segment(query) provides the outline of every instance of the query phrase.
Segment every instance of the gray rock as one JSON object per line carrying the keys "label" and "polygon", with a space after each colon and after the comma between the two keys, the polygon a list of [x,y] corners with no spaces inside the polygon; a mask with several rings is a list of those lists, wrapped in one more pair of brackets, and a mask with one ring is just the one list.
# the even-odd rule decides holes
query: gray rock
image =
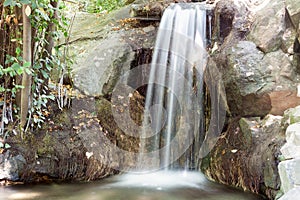
{"label": "gray rock", "polygon": [[294,0],[286,0],[286,7],[290,17],[294,26],[294,27],[298,28],[299,27],[300,17],[300,5],[298,1]]}
{"label": "gray rock", "polygon": [[285,30],[285,7],[284,0],[275,0],[268,3],[265,7],[260,9],[255,16],[255,19],[253,24],[249,36],[248,34],[248,39],[252,41],[265,53],[278,50],[280,48],[282,41],[282,36]]}
{"label": "gray rock", "polygon": [[298,159],[287,160],[280,162],[278,167],[279,171],[280,178],[281,182],[281,187],[284,193],[288,193],[287,192],[295,187],[299,187],[300,185],[300,158],[296,158]]}
{"label": "gray rock", "polygon": [[289,191],[280,198],[277,200],[295,200],[299,198],[300,196],[300,187],[297,187],[293,188],[293,189]]}
{"label": "gray rock", "polygon": [[295,78],[295,70],[290,61],[287,55],[284,54],[282,50],[277,50],[279,51],[271,52],[265,55],[261,63],[258,63],[260,67],[258,67],[262,77],[264,78],[266,84],[264,88],[264,90],[276,89],[277,90],[289,89],[292,84],[292,83]]}
{"label": "gray rock", "polygon": [[296,35],[296,30],[293,28],[287,28],[284,33],[282,39],[282,45],[281,47],[284,52],[284,53],[293,54],[294,54],[294,43]]}
{"label": "gray rock", "polygon": [[231,69],[231,75],[234,80],[239,86],[239,91],[242,96],[245,96],[252,93],[257,93],[264,85],[263,75],[265,74],[265,71],[260,70],[257,66],[257,64],[262,62],[264,54],[258,50],[253,42],[245,41],[241,41],[233,47],[232,47],[231,51],[228,56],[229,56],[229,61]]}
{"label": "gray rock", "polygon": [[86,55],[84,62],[78,62],[73,66],[74,84],[78,89],[88,95],[97,96],[105,95],[111,93],[116,83],[121,75],[130,70],[130,64],[134,58],[134,54],[131,48],[124,40],[119,33],[111,33],[107,39],[98,44],[96,43],[88,48],[93,48],[91,53]]}
{"label": "gray rock", "polygon": [[[291,105],[279,103],[286,101],[282,99],[278,102],[278,97],[283,96],[295,90],[296,86],[292,81],[296,79],[295,70],[288,57],[280,50],[264,54],[256,48],[256,46],[253,42],[247,41],[239,41],[237,44],[232,46],[229,51],[225,51],[227,58],[227,65],[223,72],[223,76],[224,84],[226,88],[228,104],[230,108],[231,113],[244,116],[263,116],[269,113],[271,114],[282,115],[284,110],[290,107]],[[293,105],[299,105],[299,100],[295,96]],[[275,91],[284,91],[282,94]],[[289,97],[290,101],[293,98]]]}
{"label": "gray rock", "polygon": [[20,174],[23,170],[25,166],[26,162],[25,158],[21,155],[17,155],[15,156],[11,155],[10,151],[9,150],[4,153],[5,154],[0,154],[0,180],[3,179],[15,181],[19,180],[20,176]]}

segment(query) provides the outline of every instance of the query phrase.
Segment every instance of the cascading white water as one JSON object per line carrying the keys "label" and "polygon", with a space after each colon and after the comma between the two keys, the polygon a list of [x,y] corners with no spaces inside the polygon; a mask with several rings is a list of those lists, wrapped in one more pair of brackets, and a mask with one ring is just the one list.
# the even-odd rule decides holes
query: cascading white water
{"label": "cascading white water", "polygon": [[[198,4],[173,4],[166,9],[161,21],[158,33],[152,61],[145,106],[144,118],[139,160],[139,170],[149,170],[161,168],[168,169],[170,164],[177,162],[180,157],[186,157],[185,164],[179,163],[177,164],[190,166],[197,162],[197,156],[195,152],[199,151],[199,134],[203,134],[203,118],[202,97],[203,73],[206,61],[205,59],[206,53],[205,49],[206,45],[206,11]],[[184,156],[185,151],[193,146],[193,157],[188,152]]]}

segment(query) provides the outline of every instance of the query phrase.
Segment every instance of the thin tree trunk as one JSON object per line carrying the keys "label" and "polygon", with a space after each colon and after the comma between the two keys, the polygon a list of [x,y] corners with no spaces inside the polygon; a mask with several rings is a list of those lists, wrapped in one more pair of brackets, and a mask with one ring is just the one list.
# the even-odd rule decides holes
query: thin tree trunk
{"label": "thin tree trunk", "polygon": [[[31,25],[28,12],[26,14],[26,10],[27,8],[27,12],[30,8],[29,5],[23,5],[22,9],[23,17],[23,62],[30,62],[30,64],[32,59],[31,48],[31,36],[32,38],[31,29]],[[31,93],[31,75],[25,72],[23,73],[22,82],[22,86],[24,87],[21,92],[21,121],[20,123],[22,131],[26,124],[29,106],[29,101]]]}
{"label": "thin tree trunk", "polygon": [[[18,22],[22,22],[22,8],[20,8],[17,6],[15,6],[15,16],[17,20],[18,24],[17,23],[16,26],[16,38],[21,38],[22,36],[22,28],[19,24],[21,24]],[[17,107],[21,108],[21,90],[18,90],[16,93],[16,103]],[[17,75],[15,80],[17,85],[21,85],[22,83],[22,77],[21,75]],[[21,47],[19,43],[16,43],[16,49],[17,47],[21,48]]]}

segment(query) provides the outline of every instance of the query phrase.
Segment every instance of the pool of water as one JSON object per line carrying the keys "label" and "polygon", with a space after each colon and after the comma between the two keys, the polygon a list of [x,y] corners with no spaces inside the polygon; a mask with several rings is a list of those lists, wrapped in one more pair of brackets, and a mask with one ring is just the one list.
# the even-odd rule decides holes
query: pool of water
{"label": "pool of water", "polygon": [[116,176],[99,181],[90,183],[62,184],[24,186],[24,185],[5,187],[0,187],[0,199],[3,200],[83,200],[258,200],[262,198],[253,194],[243,192],[230,187],[223,186],[209,181],[200,173],[196,172],[157,172],[139,175],[135,174],[128,174]]}

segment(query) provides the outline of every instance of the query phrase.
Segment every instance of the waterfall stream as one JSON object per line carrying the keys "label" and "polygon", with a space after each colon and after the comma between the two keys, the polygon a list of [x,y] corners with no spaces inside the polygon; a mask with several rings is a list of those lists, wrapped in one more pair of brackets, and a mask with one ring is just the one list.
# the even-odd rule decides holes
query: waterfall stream
{"label": "waterfall stream", "polygon": [[197,151],[199,151],[199,139],[203,131],[203,114],[202,101],[203,73],[206,62],[206,11],[198,4],[171,4],[165,11],[160,24],[153,56],[146,98],[143,125],[143,130],[140,138],[141,142],[139,161],[139,170],[169,169],[178,167],[191,168],[196,167],[198,160]]}

